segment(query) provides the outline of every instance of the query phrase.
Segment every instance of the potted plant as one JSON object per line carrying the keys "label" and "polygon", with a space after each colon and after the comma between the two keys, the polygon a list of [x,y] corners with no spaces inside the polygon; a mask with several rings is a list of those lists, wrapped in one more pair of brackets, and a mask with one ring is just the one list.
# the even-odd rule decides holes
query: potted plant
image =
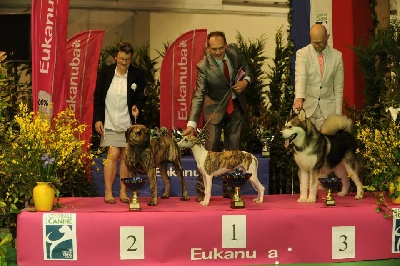
{"label": "potted plant", "polygon": [[[89,164],[87,162],[91,161],[93,156],[84,141],[80,141],[77,136],[85,130],[87,125],[78,123],[80,122],[75,119],[73,110],[68,109],[59,113],[51,119],[46,115],[29,111],[26,105],[20,103],[19,112],[14,118],[15,130],[8,130],[8,148],[3,150],[3,160],[0,164],[6,169],[6,175],[13,176],[15,180],[24,180],[27,185],[32,188],[35,187],[36,183],[47,184],[45,188],[37,189],[33,190],[34,202],[37,210],[50,210],[53,206],[55,194],[57,194],[57,204],[59,197],[59,190],[65,177],[64,174],[69,172],[72,165],[76,170]],[[49,188],[54,190],[46,193],[50,196],[50,207],[47,203],[37,207],[38,200],[34,198],[38,191],[48,190]]]}
{"label": "potted plant", "polygon": [[390,116],[386,123],[382,122],[378,123],[376,127],[368,126],[360,127],[357,134],[357,138],[363,147],[357,151],[362,154],[362,156],[366,163],[366,168],[370,169],[370,186],[366,188],[374,191],[378,199],[378,206],[377,211],[382,213],[387,206],[384,197],[387,192],[393,203],[400,204],[400,125],[398,115],[400,108],[396,108],[391,106],[385,109]]}

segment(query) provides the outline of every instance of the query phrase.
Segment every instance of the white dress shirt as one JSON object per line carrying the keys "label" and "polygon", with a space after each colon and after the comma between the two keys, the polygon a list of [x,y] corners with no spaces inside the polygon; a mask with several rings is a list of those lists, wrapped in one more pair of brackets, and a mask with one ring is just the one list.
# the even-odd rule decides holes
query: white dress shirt
{"label": "white dress shirt", "polygon": [[109,88],[107,94],[105,101],[105,128],[110,129],[117,132],[122,132],[127,130],[131,125],[130,117],[128,108],[127,103],[127,73],[121,76],[115,72],[113,79]]}

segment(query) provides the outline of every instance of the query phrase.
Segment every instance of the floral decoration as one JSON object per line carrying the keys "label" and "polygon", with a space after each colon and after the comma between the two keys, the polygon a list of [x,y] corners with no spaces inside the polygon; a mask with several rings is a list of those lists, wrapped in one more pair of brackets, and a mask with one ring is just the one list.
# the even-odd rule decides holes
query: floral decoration
{"label": "floral decoration", "polygon": [[93,156],[83,140],[82,141],[77,138],[79,134],[83,133],[87,125],[79,123],[74,116],[74,112],[70,109],[61,112],[51,119],[46,115],[32,112],[28,112],[28,107],[21,103],[19,114],[15,116],[15,121],[18,125],[20,132],[10,131],[11,146],[6,155],[9,160],[1,162],[6,165],[6,169],[14,169],[14,176],[29,176],[36,182],[51,182],[55,185],[61,185],[63,176],[72,169],[76,171],[80,168],[87,167],[87,162],[92,161]]}
{"label": "floral decoration", "polygon": [[[391,118],[386,126],[385,124],[380,128],[372,128],[368,127],[360,128],[357,135],[358,140],[360,140],[364,147],[362,151],[360,149],[356,152],[361,153],[366,162],[372,176],[371,180],[372,180],[371,184],[372,190],[385,191],[389,188],[391,183],[397,185],[398,183],[397,178],[400,178],[400,130],[399,119],[397,115],[399,109],[391,107],[385,110],[390,113]],[[400,191],[396,191],[388,196],[395,197],[393,198],[400,196]]]}

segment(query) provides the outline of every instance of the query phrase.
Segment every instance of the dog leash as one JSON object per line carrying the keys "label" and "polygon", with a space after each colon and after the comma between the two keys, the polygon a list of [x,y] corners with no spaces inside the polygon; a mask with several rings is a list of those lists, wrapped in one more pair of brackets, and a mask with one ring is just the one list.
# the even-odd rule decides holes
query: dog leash
{"label": "dog leash", "polygon": [[135,107],[135,110],[133,107],[131,111],[133,116],[134,116],[134,124],[136,125],[137,124],[137,120],[138,114],[136,111],[137,111],[137,107]]}
{"label": "dog leash", "polygon": [[206,122],[200,131],[201,133],[205,128],[206,126],[209,122],[218,109],[220,108],[223,101],[232,93],[232,89],[230,89],[224,96],[221,101],[220,101],[218,105],[213,112],[210,117]]}

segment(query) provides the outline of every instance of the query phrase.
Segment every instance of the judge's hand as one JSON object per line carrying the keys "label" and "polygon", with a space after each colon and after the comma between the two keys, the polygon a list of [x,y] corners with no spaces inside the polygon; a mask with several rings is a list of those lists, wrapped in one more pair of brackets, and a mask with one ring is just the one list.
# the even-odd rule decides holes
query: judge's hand
{"label": "judge's hand", "polygon": [[95,124],[95,129],[98,134],[103,135],[104,133],[104,127],[102,121],[97,121]]}
{"label": "judge's hand", "polygon": [[190,135],[194,135],[195,131],[196,130],[192,127],[188,126],[184,132],[183,131],[183,136]]}
{"label": "judge's hand", "polygon": [[304,99],[302,98],[296,98],[294,102],[293,107],[295,110],[299,111],[303,109],[303,105]]}
{"label": "judge's hand", "polygon": [[240,80],[242,81],[238,81],[234,86],[233,84],[232,88],[235,92],[237,94],[241,94],[246,88],[248,84],[249,83],[245,80]]}
{"label": "judge's hand", "polygon": [[139,115],[139,110],[135,104],[134,106],[133,106],[131,111],[133,116],[136,117]]}

